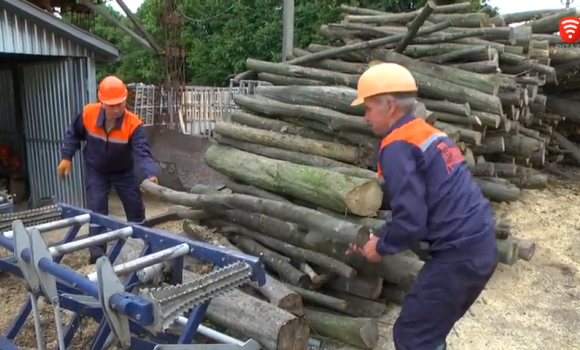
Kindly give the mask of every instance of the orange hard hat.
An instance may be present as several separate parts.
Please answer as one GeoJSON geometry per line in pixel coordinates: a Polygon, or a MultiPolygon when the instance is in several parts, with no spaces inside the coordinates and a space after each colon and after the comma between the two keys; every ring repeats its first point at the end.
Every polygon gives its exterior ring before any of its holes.
{"type": "Polygon", "coordinates": [[[362,104],[366,98],[383,94],[396,93],[409,93],[417,91],[417,85],[415,80],[410,71],[403,66],[393,63],[382,63],[372,62],[371,67],[360,76],[357,86],[357,98],[350,104],[354,106],[362,104]]]}
{"type": "Polygon", "coordinates": [[[103,79],[99,85],[98,93],[98,97],[101,102],[106,105],[115,105],[119,104],[123,102],[127,99],[128,92],[126,86],[122,80],[114,76],[108,76],[103,79]]]}

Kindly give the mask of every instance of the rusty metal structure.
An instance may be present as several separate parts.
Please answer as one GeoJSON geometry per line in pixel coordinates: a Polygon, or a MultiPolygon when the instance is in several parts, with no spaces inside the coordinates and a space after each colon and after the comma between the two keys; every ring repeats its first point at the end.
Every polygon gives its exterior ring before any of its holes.
{"type": "Polygon", "coordinates": [[[181,0],[157,0],[159,11],[158,23],[162,29],[163,41],[165,46],[161,53],[165,68],[165,75],[164,80],[161,86],[162,95],[166,98],[167,108],[162,115],[162,121],[168,127],[175,130],[179,125],[180,112],[186,85],[185,75],[186,49],[181,38],[184,31],[185,19],[181,14],[181,0]]]}
{"type": "Polygon", "coordinates": [[[114,0],[125,13],[132,25],[133,29],[110,14],[103,5],[109,0],[27,0],[31,3],[47,11],[65,16],[68,22],[88,31],[97,15],[102,16],[112,25],[118,27],[135,41],[154,53],[159,57],[161,64],[164,68],[165,74],[159,79],[155,96],[158,100],[155,104],[162,106],[154,121],[155,124],[162,124],[171,129],[179,129],[179,115],[186,84],[185,72],[186,50],[181,36],[184,31],[185,18],[182,14],[182,0],[155,0],[155,6],[157,14],[157,23],[161,30],[158,38],[154,38],[146,29],[135,15],[122,0],[114,0]],[[163,42],[163,46],[159,46],[158,42],[163,42]]]}

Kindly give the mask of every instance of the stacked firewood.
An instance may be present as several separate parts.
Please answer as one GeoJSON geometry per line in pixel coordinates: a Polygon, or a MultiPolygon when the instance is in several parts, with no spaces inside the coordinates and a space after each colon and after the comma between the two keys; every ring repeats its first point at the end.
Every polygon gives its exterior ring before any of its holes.
{"type": "MultiPolygon", "coordinates": [[[[289,61],[277,64],[248,58],[247,71],[237,78],[258,79],[263,82],[251,95],[233,97],[239,109],[233,112],[230,121],[217,124],[213,143],[205,153],[206,165],[229,178],[221,189],[196,186],[188,193],[174,191],[149,183],[144,186],[147,191],[172,203],[184,206],[179,215],[193,220],[184,223],[184,230],[190,237],[262,257],[269,274],[266,285],[214,300],[207,311],[210,321],[259,340],[266,349],[297,349],[306,346],[308,335],[328,337],[364,348],[375,348],[379,339],[376,318],[385,311],[384,301],[400,301],[424,263],[410,252],[384,257],[380,263],[370,263],[359,254],[344,254],[351,243],[361,245],[390,218],[376,170],[376,147],[380,141],[363,120],[364,109],[349,104],[355,98],[357,80],[373,61],[398,63],[410,69],[419,84],[419,102],[415,113],[442,130],[458,143],[473,177],[491,203],[516,201],[524,188],[542,189],[547,185],[547,176],[539,170],[550,161],[560,161],[570,156],[570,141],[554,129],[567,117],[546,110],[545,86],[559,82],[555,69],[549,65],[554,52],[551,33],[558,31],[558,19],[570,15],[570,11],[536,11],[491,18],[486,11],[471,13],[469,3],[435,6],[430,2],[422,10],[397,14],[343,6],[345,21],[321,26],[320,33],[331,41],[328,45],[313,44],[303,49],[295,49],[289,61]],[[289,320],[293,317],[304,317],[306,325],[289,320]],[[531,21],[512,28],[508,24],[531,21]]],[[[519,259],[530,260],[536,245],[513,236],[506,218],[496,217],[496,233],[501,263],[511,265],[519,259]]]]}

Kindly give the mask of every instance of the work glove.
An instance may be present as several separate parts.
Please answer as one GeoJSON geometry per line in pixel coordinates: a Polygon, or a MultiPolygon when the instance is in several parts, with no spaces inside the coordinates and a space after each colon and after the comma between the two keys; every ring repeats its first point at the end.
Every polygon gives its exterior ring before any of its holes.
{"type": "Polygon", "coordinates": [[[369,237],[369,241],[362,248],[354,243],[349,244],[346,253],[348,255],[354,253],[358,253],[362,255],[370,262],[376,263],[381,261],[381,257],[377,251],[377,244],[379,239],[380,238],[370,233],[369,237]]]}
{"type": "Polygon", "coordinates": [[[57,170],[58,175],[60,179],[62,179],[66,176],[69,176],[71,171],[72,165],[71,161],[69,160],[63,159],[59,164],[57,170]]]}

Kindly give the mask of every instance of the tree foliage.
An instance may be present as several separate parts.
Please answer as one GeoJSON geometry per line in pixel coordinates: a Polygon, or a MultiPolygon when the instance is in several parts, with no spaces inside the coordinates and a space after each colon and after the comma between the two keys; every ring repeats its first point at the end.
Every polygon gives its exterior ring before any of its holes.
{"type": "MultiPolygon", "coordinates": [[[[178,13],[187,20],[184,29],[181,33],[181,39],[186,51],[186,78],[189,84],[200,85],[219,85],[230,75],[244,70],[245,60],[249,57],[270,61],[280,61],[282,46],[282,0],[182,0],[178,13]]],[[[112,25],[101,16],[97,16],[89,29],[90,32],[112,43],[120,48],[123,55],[117,64],[98,66],[98,79],[110,74],[116,74],[127,82],[158,83],[164,80],[165,72],[165,64],[162,58],[137,43],[120,29],[112,25]]],[[[317,34],[321,24],[340,21],[341,15],[338,9],[341,4],[375,9],[390,12],[412,11],[424,5],[427,0],[295,0],[295,47],[304,47],[311,43],[324,43],[324,39],[317,34]]],[[[145,0],[135,15],[162,47],[166,40],[163,29],[159,24],[161,0],[145,0]]],[[[108,11],[129,26],[133,27],[128,19],[109,6],[108,11]]],[[[475,8],[481,7],[482,3],[478,0],[471,0],[475,8]]]]}

